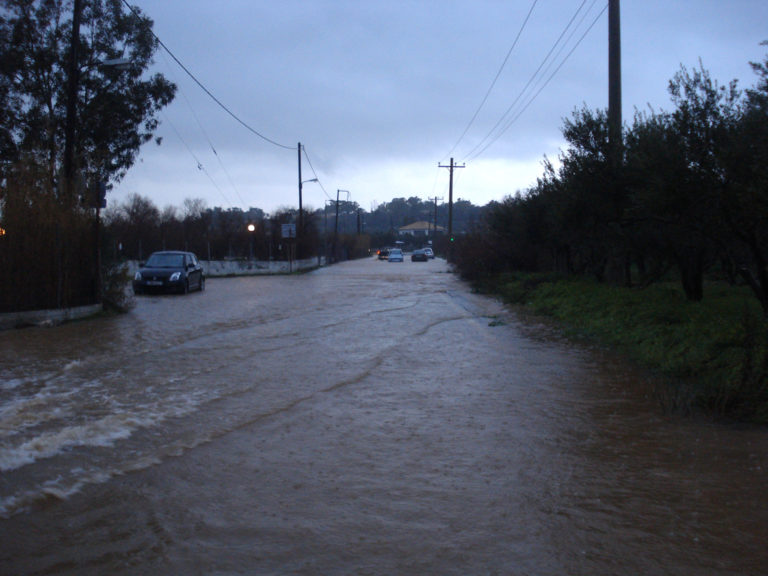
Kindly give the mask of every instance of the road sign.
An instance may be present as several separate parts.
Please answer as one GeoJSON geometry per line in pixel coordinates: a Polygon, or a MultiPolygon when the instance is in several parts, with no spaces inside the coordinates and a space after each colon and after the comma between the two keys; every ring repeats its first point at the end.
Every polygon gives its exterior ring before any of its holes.
{"type": "Polygon", "coordinates": [[[296,238],[296,224],[282,224],[282,238],[296,238]]]}

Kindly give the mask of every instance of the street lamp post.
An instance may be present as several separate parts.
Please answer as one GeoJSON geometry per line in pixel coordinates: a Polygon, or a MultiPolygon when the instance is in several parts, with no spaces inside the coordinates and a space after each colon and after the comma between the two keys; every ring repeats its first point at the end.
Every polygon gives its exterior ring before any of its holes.
{"type": "Polygon", "coordinates": [[[302,196],[303,184],[313,182],[318,182],[318,178],[314,178],[306,180],[299,181],[299,229],[303,229],[303,215],[302,196]]]}
{"type": "MultiPolygon", "coordinates": [[[[303,236],[304,228],[303,207],[302,200],[302,196],[303,184],[311,182],[318,182],[318,178],[314,178],[306,180],[301,180],[301,164],[299,161],[299,213],[297,230],[296,237],[296,242],[297,246],[300,246],[300,241],[303,236]]],[[[301,257],[298,254],[297,257],[301,257]]]]}
{"type": "Polygon", "coordinates": [[[326,266],[334,260],[329,253],[328,244],[328,216],[327,209],[330,204],[334,204],[334,201],[331,199],[325,199],[323,218],[324,222],[324,249],[326,261],[326,266]]]}
{"type": "Polygon", "coordinates": [[[254,259],[254,233],[257,227],[252,223],[248,224],[247,229],[249,231],[250,241],[250,249],[249,253],[250,257],[250,261],[254,259]]]}
{"type": "Polygon", "coordinates": [[[339,217],[339,197],[341,193],[345,193],[347,196],[347,202],[349,202],[350,192],[346,190],[341,190],[337,189],[335,217],[334,237],[333,244],[333,248],[334,262],[337,258],[337,249],[339,217]]]}

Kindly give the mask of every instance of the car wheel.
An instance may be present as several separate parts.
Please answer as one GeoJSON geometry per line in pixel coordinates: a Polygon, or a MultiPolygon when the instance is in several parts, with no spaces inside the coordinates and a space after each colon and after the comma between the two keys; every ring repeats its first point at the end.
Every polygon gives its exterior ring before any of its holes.
{"type": "Polygon", "coordinates": [[[189,283],[186,279],[182,286],[182,294],[188,294],[189,292],[189,283]]]}
{"type": "Polygon", "coordinates": [[[199,287],[199,289],[201,292],[205,290],[205,278],[203,277],[201,277],[199,287]]]}

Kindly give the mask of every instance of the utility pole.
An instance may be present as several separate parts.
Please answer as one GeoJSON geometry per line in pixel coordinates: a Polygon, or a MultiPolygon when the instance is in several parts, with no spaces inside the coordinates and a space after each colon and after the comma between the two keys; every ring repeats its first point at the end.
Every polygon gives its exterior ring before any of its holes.
{"type": "Polygon", "coordinates": [[[334,235],[333,248],[334,256],[334,260],[336,259],[336,255],[338,235],[339,210],[339,197],[341,190],[337,189],[337,195],[335,209],[335,218],[334,235]]]}
{"type": "Polygon", "coordinates": [[[303,215],[302,192],[303,183],[302,180],[302,167],[301,156],[302,146],[299,141],[297,145],[298,155],[298,182],[299,206],[298,225],[296,235],[296,243],[300,248],[300,241],[303,234],[303,215]]]}
{"type": "Polygon", "coordinates": [[[450,165],[446,166],[440,164],[437,166],[444,168],[449,168],[449,204],[448,225],[449,251],[454,238],[453,235],[452,221],[453,203],[453,175],[454,169],[461,168],[465,168],[464,163],[460,166],[455,164],[453,157],[450,160],[450,165]]]}
{"type": "Polygon", "coordinates": [[[339,218],[339,197],[342,192],[346,193],[347,197],[347,202],[349,202],[349,198],[350,194],[349,191],[337,189],[336,207],[335,214],[334,241],[333,239],[333,255],[334,261],[336,261],[337,251],[338,230],[339,218]]]}
{"type": "Polygon", "coordinates": [[[436,238],[437,215],[437,204],[438,200],[442,200],[442,197],[438,198],[439,197],[435,197],[433,198],[428,198],[428,200],[430,200],[434,201],[434,209],[433,230],[432,239],[433,245],[436,238]]]}
{"type": "Polygon", "coordinates": [[[621,48],[620,25],[620,0],[609,0],[609,87],[609,102],[608,119],[609,143],[612,167],[617,170],[621,166],[622,150],[622,105],[621,82],[621,48]]]}

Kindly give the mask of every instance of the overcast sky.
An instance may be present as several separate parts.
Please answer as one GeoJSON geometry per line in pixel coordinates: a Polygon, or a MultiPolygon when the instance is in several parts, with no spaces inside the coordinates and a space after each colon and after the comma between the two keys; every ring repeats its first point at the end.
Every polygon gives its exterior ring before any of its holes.
{"type": "MultiPolygon", "coordinates": [[[[240,120],[272,142],[262,139],[225,112],[161,49],[156,55],[154,71],[163,73],[180,87],[174,102],[160,115],[162,146],[144,145],[138,162],[108,198],[112,206],[134,192],[150,198],[161,208],[169,204],[181,207],[185,198],[203,198],[209,207],[275,209],[298,206],[298,143],[303,144],[302,180],[320,179],[303,185],[304,208],[320,208],[340,191],[368,211],[396,197],[448,198],[448,171],[437,164],[466,163],[466,167],[455,171],[454,196],[481,205],[532,186],[541,172],[544,155],[554,160],[563,146],[561,125],[576,107],[608,108],[607,0],[410,0],[183,0],[128,0],[155,21],[155,34],[194,76],[240,120]]],[[[749,61],[763,61],[768,53],[768,4],[765,0],[633,0],[621,3],[623,119],[629,123],[636,108],[671,109],[666,85],[682,65],[697,68],[699,60],[721,84],[737,78],[742,88],[756,84],[749,61]]]]}

